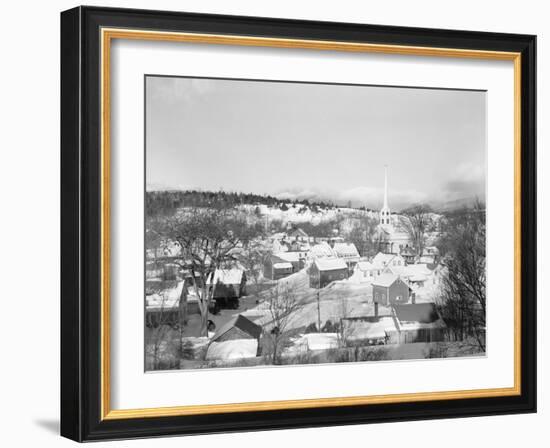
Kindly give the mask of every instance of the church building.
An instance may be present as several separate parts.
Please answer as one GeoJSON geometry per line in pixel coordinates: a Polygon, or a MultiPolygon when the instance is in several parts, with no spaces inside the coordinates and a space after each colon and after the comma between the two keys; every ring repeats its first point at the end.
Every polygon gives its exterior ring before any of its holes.
{"type": "Polygon", "coordinates": [[[401,250],[412,245],[409,235],[405,232],[401,231],[395,227],[397,216],[391,214],[391,212],[388,201],[388,174],[387,166],[385,166],[384,173],[384,196],[383,205],[379,215],[378,239],[380,243],[380,250],[385,253],[392,254],[400,254],[401,250]]]}

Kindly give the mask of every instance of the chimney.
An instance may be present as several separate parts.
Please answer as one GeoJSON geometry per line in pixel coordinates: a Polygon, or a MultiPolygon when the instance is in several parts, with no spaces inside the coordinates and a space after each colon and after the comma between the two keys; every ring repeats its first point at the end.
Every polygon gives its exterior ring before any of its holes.
{"type": "Polygon", "coordinates": [[[378,317],[378,302],[375,302],[374,305],[374,316],[377,317],[378,317]]]}

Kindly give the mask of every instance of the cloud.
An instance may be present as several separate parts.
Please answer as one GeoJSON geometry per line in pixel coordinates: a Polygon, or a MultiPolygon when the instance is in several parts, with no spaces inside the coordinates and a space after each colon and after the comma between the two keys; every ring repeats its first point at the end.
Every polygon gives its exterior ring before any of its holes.
{"type": "MultiPolygon", "coordinates": [[[[376,188],[365,186],[358,186],[350,189],[344,190],[314,189],[289,189],[275,193],[276,196],[282,198],[290,200],[305,200],[328,201],[333,202],[339,205],[346,205],[349,203],[355,207],[365,206],[374,209],[378,209],[382,206],[384,193],[382,188],[376,188]]],[[[389,195],[390,208],[397,210],[415,203],[426,201],[426,195],[413,190],[401,191],[390,190],[389,195]]]]}
{"type": "Polygon", "coordinates": [[[454,200],[463,198],[476,197],[483,199],[485,198],[486,182],[485,165],[461,164],[456,169],[449,179],[444,185],[442,191],[442,200],[454,200]]]}

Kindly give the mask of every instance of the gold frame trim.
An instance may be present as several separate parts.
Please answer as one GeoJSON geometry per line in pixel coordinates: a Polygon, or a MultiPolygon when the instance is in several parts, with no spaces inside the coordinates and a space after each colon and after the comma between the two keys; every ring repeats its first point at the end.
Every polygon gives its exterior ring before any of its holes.
{"type": "Polygon", "coordinates": [[[300,409],[325,407],[457,399],[515,396],[521,394],[521,246],[521,53],[462,49],[312,40],[169,32],[148,31],[132,29],[101,28],[101,194],[101,295],[101,403],[100,408],[101,420],[160,417],[271,410],[300,409]],[[477,59],[505,60],[514,62],[514,261],[514,387],[504,388],[363,396],[218,404],[117,410],[110,408],[110,380],[111,376],[110,361],[110,73],[110,51],[112,39],[123,39],[266,47],[305,49],[324,51],[362,52],[419,56],[450,57],[477,59]]]}

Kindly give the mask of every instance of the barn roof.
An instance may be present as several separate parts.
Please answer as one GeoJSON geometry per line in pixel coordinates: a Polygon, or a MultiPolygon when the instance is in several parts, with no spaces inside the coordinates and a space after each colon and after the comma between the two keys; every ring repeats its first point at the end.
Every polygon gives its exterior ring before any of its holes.
{"type": "Polygon", "coordinates": [[[315,257],[329,257],[334,255],[334,254],[331,248],[328,243],[324,242],[315,245],[311,247],[310,252],[310,256],[315,257]]]}
{"type": "Polygon", "coordinates": [[[353,321],[349,323],[349,334],[347,337],[351,340],[380,339],[384,338],[388,333],[396,330],[395,323],[391,316],[382,316],[378,318],[353,321]]]}
{"type": "Polygon", "coordinates": [[[338,270],[343,269],[347,269],[347,266],[344,260],[340,258],[320,258],[315,260],[315,264],[320,271],[338,270]]]}
{"type": "Polygon", "coordinates": [[[367,261],[359,261],[356,266],[358,270],[365,271],[373,269],[373,264],[367,261]]]}
{"type": "Polygon", "coordinates": [[[398,320],[402,322],[408,322],[431,323],[439,319],[439,315],[436,310],[434,303],[418,303],[414,304],[410,304],[394,305],[395,314],[398,320]]]}
{"type": "Polygon", "coordinates": [[[335,243],[333,248],[337,255],[343,257],[355,257],[359,258],[359,254],[355,244],[351,243],[345,243],[341,242],[343,243],[335,243]]]}
{"type": "Polygon", "coordinates": [[[380,252],[373,258],[373,265],[383,266],[388,265],[391,260],[397,255],[393,254],[388,254],[380,252]]]}
{"type": "Polygon", "coordinates": [[[212,338],[212,342],[215,341],[234,327],[235,327],[248,334],[253,338],[256,339],[260,337],[262,331],[262,327],[253,322],[245,316],[240,314],[235,316],[229,321],[221,327],[219,329],[212,338]]]}
{"type": "Polygon", "coordinates": [[[300,228],[295,228],[286,233],[290,237],[302,237],[306,238],[308,237],[307,233],[300,228]]]}
{"type": "Polygon", "coordinates": [[[293,267],[291,263],[287,262],[275,262],[277,263],[273,263],[273,268],[276,269],[292,269],[293,267]]]}
{"type": "Polygon", "coordinates": [[[241,283],[243,276],[244,271],[241,269],[232,268],[234,269],[216,269],[214,276],[214,281],[208,280],[208,284],[217,284],[218,282],[227,285],[237,285],[241,283]]]}
{"type": "Polygon", "coordinates": [[[404,274],[408,277],[410,281],[423,281],[427,280],[427,276],[431,274],[431,272],[428,268],[426,264],[412,264],[405,267],[404,274]]]}
{"type": "Polygon", "coordinates": [[[384,273],[376,277],[376,278],[372,283],[373,286],[378,286],[387,287],[391,286],[394,282],[398,280],[399,277],[397,275],[390,273],[384,273]]]}
{"type": "Polygon", "coordinates": [[[283,262],[297,262],[300,260],[300,256],[299,252],[279,252],[274,254],[273,253],[273,258],[281,260],[283,262]]]}

